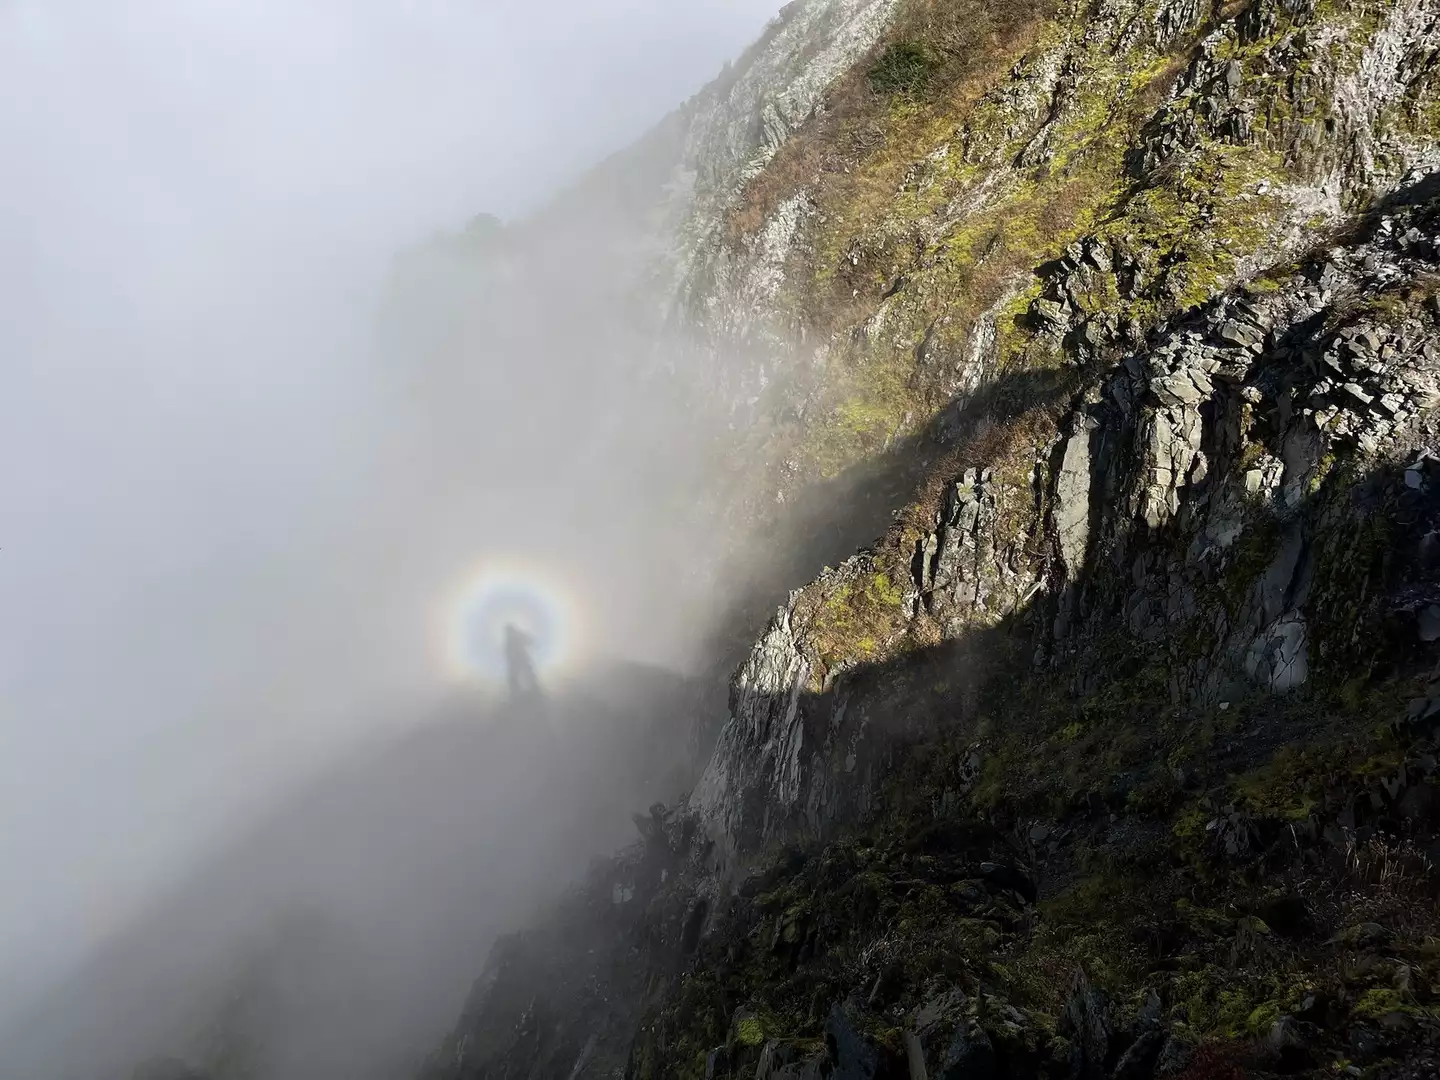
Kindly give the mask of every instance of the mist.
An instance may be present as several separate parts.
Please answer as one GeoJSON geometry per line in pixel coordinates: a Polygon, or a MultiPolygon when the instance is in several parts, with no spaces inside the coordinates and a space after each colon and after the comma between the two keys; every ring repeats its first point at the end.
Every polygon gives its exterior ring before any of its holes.
{"type": "Polygon", "coordinates": [[[471,0],[247,2],[12,0],[0,7],[0,237],[0,866],[0,1026],[66,1010],[86,988],[84,1053],[37,1036],[26,1075],[72,1075],[101,1061],[118,1078],[135,1063],[105,1055],[156,1051],[174,1017],[135,1014],[136,970],[175,988],[279,919],[329,918],[335,895],[373,897],[339,914],[371,972],[404,973],[373,992],[381,1006],[402,991],[420,1004],[406,1036],[452,1021],[461,977],[495,932],[622,835],[628,811],[678,793],[683,767],[604,756],[633,737],[681,753],[687,668],[717,611],[707,528],[685,517],[714,465],[713,425],[636,391],[624,365],[670,345],[639,337],[587,263],[563,252],[627,227],[604,210],[574,206],[563,233],[544,227],[546,208],[595,163],[639,137],[759,34],[776,1],[539,5],[471,0]],[[566,653],[546,675],[555,696],[548,733],[506,734],[513,719],[446,641],[458,598],[484,574],[516,577],[564,611],[566,653]],[[419,853],[405,869],[368,860],[360,842],[419,853]],[[445,253],[477,241],[492,247],[476,264],[445,253]],[[215,871],[220,863],[243,868],[243,887],[215,871]]]}

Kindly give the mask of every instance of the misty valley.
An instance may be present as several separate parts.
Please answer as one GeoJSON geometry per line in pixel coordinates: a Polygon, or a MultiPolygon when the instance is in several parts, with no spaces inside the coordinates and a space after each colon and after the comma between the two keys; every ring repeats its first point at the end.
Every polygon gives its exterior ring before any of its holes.
{"type": "Polygon", "coordinates": [[[1433,0],[1023,0],[851,0],[591,6],[308,0],[292,5],[16,3],[0,13],[0,123],[15,151],[0,259],[0,350],[11,383],[0,412],[0,866],[0,1080],[1118,1080],[1440,1076],[1440,4],[1433,0]]]}

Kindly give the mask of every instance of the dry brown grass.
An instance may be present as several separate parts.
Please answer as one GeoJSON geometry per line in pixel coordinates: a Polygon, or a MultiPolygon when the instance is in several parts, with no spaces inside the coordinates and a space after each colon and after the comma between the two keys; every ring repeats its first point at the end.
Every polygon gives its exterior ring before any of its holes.
{"type": "Polygon", "coordinates": [[[1056,6],[1051,3],[986,3],[981,0],[910,0],[871,58],[896,42],[921,41],[940,61],[923,95],[908,102],[909,116],[893,116],[894,95],[876,91],[869,78],[870,62],[857,63],[831,90],[816,117],[784,145],[764,171],[752,181],[727,219],[728,238],[733,244],[755,234],[780,202],[804,185],[819,185],[818,202],[832,206],[857,206],[856,188],[863,184],[887,198],[910,159],[901,153],[884,162],[886,147],[909,144],[912,131],[939,122],[957,124],[992,81],[1032,45],[1056,6]]]}

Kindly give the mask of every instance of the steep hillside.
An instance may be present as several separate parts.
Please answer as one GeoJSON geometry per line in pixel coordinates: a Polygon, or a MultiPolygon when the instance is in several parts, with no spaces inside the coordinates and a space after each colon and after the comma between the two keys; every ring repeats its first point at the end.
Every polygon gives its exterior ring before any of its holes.
{"type": "MultiPolygon", "coordinates": [[[[827,522],[852,522],[843,494],[880,475],[894,518],[877,541],[790,594],[734,676],[727,719],[699,787],[544,923],[501,946],[425,1077],[699,1077],[1433,1075],[1440,1067],[1440,910],[1436,903],[1440,602],[1440,181],[1439,11],[1428,3],[1173,2],[1031,5],[902,0],[872,12],[881,28],[798,121],[771,129],[756,113],[753,164],[691,211],[676,318],[738,417],[757,485],[752,520],[815,522],[793,508],[835,497],[827,522]]],[[[850,39],[818,21],[798,53],[850,39]]]]}

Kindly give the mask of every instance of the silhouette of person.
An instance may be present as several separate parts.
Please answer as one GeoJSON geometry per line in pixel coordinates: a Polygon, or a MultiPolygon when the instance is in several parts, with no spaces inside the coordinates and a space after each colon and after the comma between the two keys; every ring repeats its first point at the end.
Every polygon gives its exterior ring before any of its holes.
{"type": "Polygon", "coordinates": [[[541,691],[530,650],[535,640],[513,624],[506,623],[504,647],[509,691],[514,698],[540,696],[541,691]]]}

